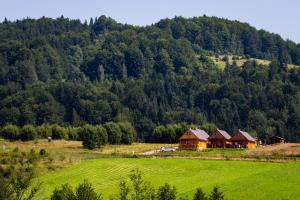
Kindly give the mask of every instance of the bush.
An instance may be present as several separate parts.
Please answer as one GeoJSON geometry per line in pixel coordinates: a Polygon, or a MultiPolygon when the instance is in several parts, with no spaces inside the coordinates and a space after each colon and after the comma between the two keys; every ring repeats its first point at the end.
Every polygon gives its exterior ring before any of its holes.
{"type": "Polygon", "coordinates": [[[118,124],[113,122],[109,122],[104,124],[104,128],[106,129],[108,137],[108,142],[111,144],[120,144],[121,142],[122,136],[122,132],[118,124]]]}
{"type": "Polygon", "coordinates": [[[194,196],[193,200],[207,200],[206,194],[205,194],[201,188],[197,188],[196,192],[194,196]]]}
{"type": "Polygon", "coordinates": [[[75,200],[76,198],[76,197],[73,191],[72,190],[71,186],[67,184],[65,184],[60,187],[62,188],[56,188],[53,192],[52,197],[51,195],[51,200],[75,200]]]}
{"type": "Polygon", "coordinates": [[[136,132],[134,128],[131,123],[127,122],[119,122],[118,124],[121,130],[122,134],[121,143],[124,144],[132,144],[136,136],[136,132]]]}
{"type": "Polygon", "coordinates": [[[39,138],[47,138],[52,136],[52,129],[50,125],[44,124],[43,125],[36,127],[36,131],[39,138]]]}
{"type": "Polygon", "coordinates": [[[51,130],[52,128],[52,138],[55,139],[68,139],[68,137],[67,132],[65,128],[58,125],[52,125],[51,130]]]}
{"type": "Polygon", "coordinates": [[[45,156],[47,153],[45,149],[40,149],[39,155],[40,154],[41,156],[45,156]]]}
{"type": "Polygon", "coordinates": [[[9,124],[10,125],[5,125],[1,130],[1,136],[6,139],[12,140],[16,140],[19,139],[20,134],[18,126],[9,124]]]}
{"type": "Polygon", "coordinates": [[[175,200],[176,198],[176,188],[173,186],[172,188],[167,182],[166,184],[158,188],[157,195],[157,200],[175,200]]]}
{"type": "Polygon", "coordinates": [[[62,185],[62,187],[60,188],[56,188],[53,193],[51,197],[51,200],[99,200],[101,199],[101,195],[96,193],[94,190],[94,189],[90,183],[85,180],[84,181],[84,182],[80,184],[77,188],[75,192],[72,189],[68,184],[62,185]]]}
{"type": "Polygon", "coordinates": [[[78,130],[79,132],[78,128],[71,127],[67,127],[66,129],[69,141],[70,140],[77,140],[79,139],[78,130]]]}
{"type": "Polygon", "coordinates": [[[212,191],[209,197],[209,200],[224,200],[224,196],[223,191],[222,193],[219,189],[219,187],[215,186],[212,191]]]}
{"type": "Polygon", "coordinates": [[[30,140],[34,140],[37,139],[37,132],[34,126],[30,125],[26,125],[22,127],[21,130],[20,136],[21,140],[26,141],[30,140]]]}
{"type": "Polygon", "coordinates": [[[97,142],[97,146],[99,147],[108,143],[108,137],[106,129],[102,126],[96,126],[97,142]]]}
{"type": "Polygon", "coordinates": [[[83,143],[83,147],[89,149],[93,149],[97,147],[98,146],[97,144],[98,138],[97,134],[96,129],[94,126],[90,125],[86,125],[81,128],[80,127],[79,133],[81,140],[82,138],[83,143]]]}

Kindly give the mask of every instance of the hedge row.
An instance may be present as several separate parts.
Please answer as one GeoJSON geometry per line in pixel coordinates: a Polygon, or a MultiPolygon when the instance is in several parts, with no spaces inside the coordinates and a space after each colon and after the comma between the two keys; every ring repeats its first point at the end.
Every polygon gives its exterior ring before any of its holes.
{"type": "Polygon", "coordinates": [[[22,127],[10,124],[1,127],[0,132],[0,137],[13,141],[18,140],[26,141],[44,138],[52,137],[52,139],[57,139],[76,140],[83,141],[84,147],[91,149],[107,144],[131,144],[134,140],[136,136],[136,132],[133,126],[128,122],[109,122],[102,125],[90,125],[88,124],[81,127],[63,127],[59,125],[55,124],[52,125],[46,124],[39,126],[26,125],[22,127]]]}

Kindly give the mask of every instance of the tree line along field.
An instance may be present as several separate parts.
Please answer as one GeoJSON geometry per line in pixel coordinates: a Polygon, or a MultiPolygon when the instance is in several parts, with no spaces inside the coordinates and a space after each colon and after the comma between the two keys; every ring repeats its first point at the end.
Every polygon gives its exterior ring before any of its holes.
{"type": "Polygon", "coordinates": [[[297,199],[300,195],[299,185],[300,183],[300,163],[295,162],[287,163],[269,163],[259,162],[196,160],[177,159],[119,158],[103,158],[99,159],[88,160],[67,168],[51,173],[45,174],[35,180],[42,183],[42,188],[35,199],[45,199],[49,198],[53,190],[62,184],[67,183],[74,187],[85,179],[89,180],[98,192],[102,193],[104,199],[108,199],[110,195],[115,194],[117,191],[119,181],[123,179],[127,180],[131,170],[138,168],[143,172],[144,178],[152,183],[156,187],[166,182],[172,185],[176,186],[179,197],[187,196],[191,198],[197,187],[202,187],[207,193],[216,185],[220,186],[221,190],[224,191],[226,198],[231,199],[297,199]]]}

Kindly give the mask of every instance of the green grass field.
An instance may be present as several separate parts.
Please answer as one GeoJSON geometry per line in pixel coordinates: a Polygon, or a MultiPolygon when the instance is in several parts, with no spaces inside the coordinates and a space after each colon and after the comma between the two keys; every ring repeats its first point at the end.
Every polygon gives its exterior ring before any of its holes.
{"type": "Polygon", "coordinates": [[[108,199],[110,195],[116,193],[118,184],[121,179],[127,179],[129,174],[132,169],[139,168],[144,174],[144,178],[152,183],[156,188],[166,182],[177,187],[178,195],[191,197],[197,187],[202,187],[207,193],[211,190],[213,186],[218,185],[225,194],[227,199],[299,199],[300,195],[300,162],[278,163],[255,162],[239,161],[224,161],[202,160],[174,159],[136,158],[103,158],[83,161],[70,167],[46,174],[38,178],[37,181],[42,182],[42,188],[36,199],[48,199],[54,188],[68,182],[74,187],[85,179],[87,179],[91,182],[98,192],[103,194],[104,199],[108,199]]]}

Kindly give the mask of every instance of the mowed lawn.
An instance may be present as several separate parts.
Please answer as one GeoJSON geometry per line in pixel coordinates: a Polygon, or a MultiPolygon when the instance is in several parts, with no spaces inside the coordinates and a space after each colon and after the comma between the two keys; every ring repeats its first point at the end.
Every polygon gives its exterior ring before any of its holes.
{"type": "Polygon", "coordinates": [[[39,177],[37,181],[42,182],[42,188],[36,199],[48,199],[55,187],[62,185],[61,184],[68,183],[74,187],[85,179],[87,179],[91,182],[98,192],[102,193],[105,200],[118,191],[118,184],[121,179],[128,179],[128,175],[132,169],[139,168],[143,173],[146,180],[151,182],[156,188],[166,182],[177,187],[178,196],[187,196],[191,197],[197,187],[202,187],[207,193],[211,190],[213,186],[218,185],[225,194],[228,199],[300,199],[300,162],[280,163],[237,161],[198,160],[180,159],[130,158],[102,158],[100,159],[87,160],[73,166],[49,173],[39,177]]]}

